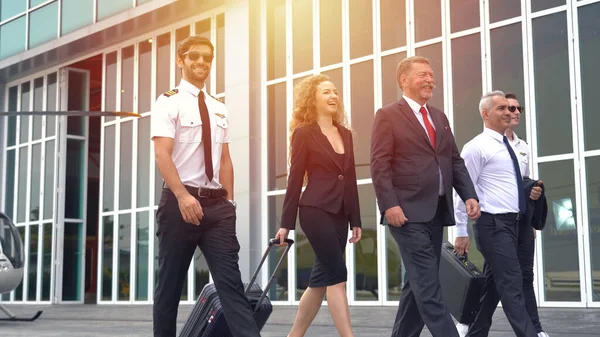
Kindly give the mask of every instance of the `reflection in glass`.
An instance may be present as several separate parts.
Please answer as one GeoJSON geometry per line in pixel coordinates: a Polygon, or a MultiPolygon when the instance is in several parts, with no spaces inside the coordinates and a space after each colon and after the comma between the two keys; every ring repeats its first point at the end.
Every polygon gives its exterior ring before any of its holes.
{"type": "Polygon", "coordinates": [[[429,101],[428,104],[442,110],[444,109],[444,87],[443,83],[444,79],[443,74],[443,68],[442,43],[438,43],[415,49],[415,55],[428,58],[431,67],[434,73],[435,85],[436,87],[434,91],[433,96],[429,101]]]}
{"type": "Polygon", "coordinates": [[[577,209],[574,180],[574,165],[572,159],[563,161],[543,163],[539,164],[539,179],[544,181],[548,211],[545,229],[541,232],[543,247],[543,274],[545,297],[545,301],[580,301],[580,283],[578,250],[577,209]]]}
{"type": "Polygon", "coordinates": [[[136,207],[145,207],[149,205],[150,181],[150,170],[154,162],[151,158],[155,158],[151,152],[150,127],[150,117],[147,116],[142,118],[138,119],[138,138],[137,161],[137,169],[135,172],[137,179],[137,198],[136,207]]]}
{"type": "MultiPolygon", "coordinates": [[[[286,301],[289,299],[288,286],[288,259],[286,258],[281,265],[272,287],[270,288],[268,296],[273,301],[286,301]]],[[[281,212],[285,195],[268,196],[268,209],[269,223],[268,237],[273,238],[279,229],[281,224],[281,212]]],[[[296,268],[299,268],[301,262],[306,258],[299,254],[299,249],[306,249],[307,246],[312,251],[307,241],[296,238],[294,246],[298,255],[296,260],[297,266],[296,268]]],[[[270,254],[268,259],[269,271],[269,275],[272,274],[284,250],[282,249],[277,249],[277,253],[270,254]]],[[[312,257],[310,261],[312,266],[312,257]]],[[[296,228],[299,228],[298,223],[296,228]]]]}
{"type": "MultiPolygon", "coordinates": [[[[224,14],[219,14],[216,19],[216,40],[215,47],[217,54],[216,60],[216,64],[213,63],[213,71],[216,71],[216,93],[220,94],[225,92],[225,60],[226,56],[225,41],[225,27],[224,14]]],[[[206,89],[210,89],[209,81],[206,89]]],[[[210,76],[206,79],[209,80],[210,76]]]]}
{"type": "Polygon", "coordinates": [[[210,279],[210,274],[209,270],[208,265],[204,256],[199,248],[196,248],[193,258],[194,267],[195,275],[195,285],[194,283],[195,290],[195,294],[194,298],[198,298],[201,292],[205,285],[209,283],[210,279]]]}
{"type": "MultiPolygon", "coordinates": [[[[34,80],[33,99],[33,111],[43,111],[43,91],[44,89],[43,84],[45,78],[41,77],[34,80]]],[[[33,116],[33,140],[37,140],[42,137],[43,121],[43,116],[33,116]]]]}
{"type": "Polygon", "coordinates": [[[386,232],[387,258],[386,264],[387,266],[387,301],[399,301],[401,296],[402,290],[404,283],[404,269],[402,265],[402,261],[399,249],[397,244],[390,232],[388,226],[386,226],[385,231],[386,232]]]}
{"type": "Polygon", "coordinates": [[[115,125],[105,126],[104,133],[104,147],[103,170],[103,211],[110,211],[114,210],[115,167],[115,137],[116,139],[115,125]]]}
{"type": "MultiPolygon", "coordinates": [[[[165,92],[171,89],[170,86],[170,65],[171,59],[170,44],[171,40],[170,33],[166,33],[157,37],[157,44],[156,51],[157,55],[156,72],[156,93],[157,97],[161,95],[165,92]]],[[[179,70],[176,68],[176,72],[179,70]]]]}
{"type": "Polygon", "coordinates": [[[131,205],[132,189],[132,147],[133,125],[133,121],[131,121],[121,123],[120,134],[120,141],[119,154],[120,158],[119,171],[119,183],[118,187],[119,191],[119,210],[129,209],[133,206],[131,205]]]}
{"type": "Polygon", "coordinates": [[[382,107],[392,103],[396,102],[402,98],[402,91],[399,86],[396,76],[396,70],[397,66],[406,56],[406,52],[402,52],[402,53],[390,55],[382,57],[382,84],[382,107]]]}
{"type": "Polygon", "coordinates": [[[152,102],[151,93],[151,81],[152,47],[152,43],[147,40],[139,43],[139,57],[138,88],[138,103],[137,112],[142,113],[150,111],[152,102]]]}
{"type": "Polygon", "coordinates": [[[405,0],[380,0],[381,47],[382,51],[400,47],[406,45],[406,7],[405,0]]]}
{"type": "Polygon", "coordinates": [[[378,243],[377,235],[378,217],[378,213],[375,202],[376,198],[374,189],[372,184],[362,185],[358,187],[362,225],[362,237],[360,241],[354,245],[355,253],[355,282],[356,286],[355,293],[355,300],[362,301],[368,300],[375,301],[379,299],[378,290],[378,266],[377,259],[378,255],[377,251],[378,243]]]}
{"type": "MultiPolygon", "coordinates": [[[[524,78],[521,23],[517,23],[490,30],[490,41],[492,77],[492,88],[503,91],[506,93],[510,92],[515,93],[521,105],[525,105],[524,78]]],[[[519,125],[515,131],[520,139],[526,139],[526,116],[522,114],[519,125]]]]}
{"type": "MultiPolygon", "coordinates": [[[[26,16],[21,16],[21,17],[10,22],[0,26],[0,59],[14,55],[25,50],[26,36],[25,37],[26,27],[26,16]]],[[[9,2],[7,1],[2,1],[2,4],[9,2]]]]}
{"type": "Polygon", "coordinates": [[[66,177],[65,188],[65,217],[71,219],[83,219],[83,202],[85,201],[84,188],[84,182],[87,176],[86,168],[84,164],[85,156],[85,144],[83,140],[67,139],[66,177]]]}
{"type": "Polygon", "coordinates": [[[29,43],[28,48],[30,49],[50,40],[57,38],[58,14],[58,2],[54,2],[34,11],[29,13],[29,43]]]}
{"type": "Polygon", "coordinates": [[[3,21],[16,15],[26,11],[27,7],[27,0],[2,0],[0,3],[0,21],[3,21]]]}
{"type": "Polygon", "coordinates": [[[132,1],[128,0],[97,0],[97,11],[98,21],[123,11],[127,9],[132,7],[132,1]]]}
{"type": "Polygon", "coordinates": [[[370,178],[370,153],[372,125],[374,117],[374,96],[372,88],[374,87],[373,65],[373,61],[369,61],[356,64],[350,66],[351,82],[351,120],[352,127],[356,134],[354,138],[354,151],[357,179],[363,179],[370,178]]]}
{"type": "MultiPolygon", "coordinates": [[[[177,29],[175,32],[175,41],[176,45],[190,35],[190,27],[189,25],[177,29]]],[[[177,85],[179,84],[182,77],[182,74],[181,69],[177,68],[175,72],[175,84],[177,85]]]]}
{"type": "Polygon", "coordinates": [[[54,189],[55,159],[55,155],[56,151],[55,146],[55,140],[50,140],[45,143],[44,166],[44,187],[43,194],[44,192],[43,203],[44,214],[43,217],[45,219],[53,219],[54,204],[53,206],[54,195],[55,187],[54,189]]]}
{"type": "Polygon", "coordinates": [[[349,19],[352,24],[349,25],[350,45],[350,58],[353,59],[368,55],[373,54],[373,21],[372,19],[373,5],[371,1],[357,0],[349,0],[349,19]]]}
{"type": "Polygon", "coordinates": [[[85,239],[83,235],[83,224],[79,223],[65,223],[64,232],[63,274],[62,297],[62,301],[83,301],[83,263],[85,239]]]}
{"type": "Polygon", "coordinates": [[[342,62],[342,0],[329,0],[327,1],[320,1],[320,46],[321,54],[320,63],[321,67],[330,65],[342,62]]]}
{"type": "MultiPolygon", "coordinates": [[[[8,117],[7,136],[7,146],[12,146],[16,144],[17,140],[17,132],[16,134],[17,126],[17,117],[15,116],[8,117]]],[[[10,87],[8,94],[8,111],[17,111],[18,103],[18,86],[10,87]]]]}
{"type": "Polygon", "coordinates": [[[148,285],[149,257],[149,242],[150,238],[149,225],[150,225],[149,212],[139,212],[136,216],[136,234],[137,232],[136,241],[137,249],[136,258],[137,260],[135,264],[136,270],[136,293],[135,300],[140,301],[148,300],[149,289],[148,285]]]}
{"type": "Polygon", "coordinates": [[[596,302],[600,301],[600,157],[591,157],[586,159],[587,189],[588,215],[590,245],[590,253],[592,280],[592,300],[596,302]]]}
{"type": "Polygon", "coordinates": [[[538,156],[544,156],[562,154],[573,152],[573,142],[567,141],[572,139],[571,116],[570,85],[568,44],[566,11],[533,19],[533,49],[536,111],[538,139],[538,156]]]}
{"type": "Polygon", "coordinates": [[[490,23],[493,23],[507,19],[519,16],[521,15],[521,0],[489,0],[489,7],[490,23]]]}
{"type": "Polygon", "coordinates": [[[131,214],[120,214],[118,217],[118,247],[113,247],[118,249],[117,263],[118,269],[118,287],[117,285],[118,292],[117,299],[121,301],[128,301],[130,298],[130,292],[131,260],[130,261],[131,253],[131,214]]]}
{"type": "Polygon", "coordinates": [[[441,1],[437,0],[420,0],[414,2],[415,39],[415,42],[418,42],[442,36],[442,28],[441,24],[442,20],[441,9],[441,1]]]}
{"type": "Polygon", "coordinates": [[[459,150],[469,141],[483,130],[483,123],[478,108],[482,92],[482,76],[480,38],[480,34],[474,34],[464,37],[453,39],[451,43],[452,53],[452,75],[453,94],[454,130],[457,146],[459,150]]]}
{"type": "Polygon", "coordinates": [[[38,259],[38,249],[39,229],[38,225],[29,225],[29,235],[28,274],[28,284],[27,301],[37,301],[37,281],[38,275],[37,271],[38,259]]]}
{"type": "Polygon", "coordinates": [[[312,0],[292,0],[292,34],[293,62],[293,72],[294,74],[309,70],[313,68],[313,13],[312,0]]]}
{"type": "Polygon", "coordinates": [[[41,279],[42,288],[41,301],[49,301],[50,299],[51,272],[52,268],[52,253],[53,231],[53,223],[45,223],[43,226],[43,232],[42,239],[43,237],[42,250],[40,253],[42,256],[42,281],[41,279]]]}
{"type": "MultiPolygon", "coordinates": [[[[42,143],[32,144],[31,172],[31,184],[29,194],[30,192],[30,207],[29,211],[30,221],[35,221],[40,220],[40,196],[41,168],[41,164],[42,154],[41,149],[42,143]]],[[[49,193],[53,193],[50,190],[49,193]]]]}
{"type": "Polygon", "coordinates": [[[113,236],[114,230],[114,220],[113,216],[104,216],[102,224],[102,250],[100,253],[102,257],[101,290],[101,299],[104,301],[108,301],[112,300],[113,259],[113,244],[114,240],[113,236]]]}
{"type": "Polygon", "coordinates": [[[21,223],[27,221],[26,216],[28,211],[26,208],[26,203],[28,191],[27,180],[27,169],[29,164],[28,159],[28,147],[23,147],[18,150],[19,151],[18,166],[19,168],[17,181],[18,187],[17,210],[17,216],[14,222],[18,222],[21,223]]]}
{"type": "Polygon", "coordinates": [[[83,1],[81,0],[62,0],[61,11],[61,36],[65,35],[69,33],[84,27],[93,23],[93,10],[94,2],[90,0],[83,1]]]}
{"type": "MultiPolygon", "coordinates": [[[[51,111],[57,109],[57,73],[50,73],[47,78],[47,110],[51,111]]],[[[46,116],[46,137],[54,136],[56,132],[57,125],[55,116],[46,116]]]]}
{"type": "MultiPolygon", "coordinates": [[[[68,95],[68,103],[67,107],[69,111],[87,111],[89,106],[89,78],[87,73],[79,71],[69,70],[68,73],[68,84],[69,88],[68,95]]],[[[87,119],[80,116],[69,116],[67,120],[67,134],[72,135],[85,136],[87,119]]]]}
{"type": "Polygon", "coordinates": [[[267,79],[270,80],[285,76],[286,72],[286,0],[268,0],[267,3],[267,73],[267,79]]]}
{"type": "MultiPolygon", "coordinates": [[[[19,140],[21,144],[25,143],[29,141],[29,124],[30,126],[32,116],[22,115],[24,116],[19,116],[20,124],[20,133],[19,140]]],[[[30,93],[31,87],[30,82],[26,82],[21,85],[21,102],[20,111],[31,111],[30,106],[30,99],[31,91],[30,93]]]]}
{"type": "Polygon", "coordinates": [[[16,160],[15,151],[17,151],[13,149],[6,151],[6,176],[4,194],[4,212],[10,219],[14,219],[14,190],[16,178],[16,160]]]}
{"type": "Polygon", "coordinates": [[[479,27],[480,23],[480,14],[479,1],[465,0],[454,0],[450,2],[450,10],[451,32],[452,33],[458,32],[474,28],[479,27]]]}
{"type": "Polygon", "coordinates": [[[600,55],[600,23],[597,18],[600,17],[600,3],[596,3],[589,5],[580,7],[578,11],[579,15],[579,38],[582,92],[582,107],[584,123],[583,124],[584,130],[585,150],[593,150],[600,149],[600,134],[597,130],[597,126],[600,125],[600,114],[597,113],[597,107],[600,106],[600,95],[597,94],[597,79],[600,78],[600,68],[598,65],[598,55],[600,55]]]}
{"type": "Polygon", "coordinates": [[[558,6],[565,5],[566,1],[567,0],[531,0],[531,12],[535,12],[556,7],[558,6]]]}
{"type": "Polygon", "coordinates": [[[268,190],[283,189],[287,186],[287,169],[288,165],[287,152],[288,141],[287,132],[288,127],[286,113],[286,82],[267,87],[268,117],[267,121],[268,136],[268,190]]]}

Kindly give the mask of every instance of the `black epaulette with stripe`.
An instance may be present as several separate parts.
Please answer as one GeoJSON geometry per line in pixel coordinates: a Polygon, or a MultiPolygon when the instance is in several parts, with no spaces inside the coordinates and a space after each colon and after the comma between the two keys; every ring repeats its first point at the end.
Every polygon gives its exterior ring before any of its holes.
{"type": "Polygon", "coordinates": [[[169,97],[174,95],[178,93],[178,89],[173,89],[168,91],[163,94],[164,96],[169,97]]]}

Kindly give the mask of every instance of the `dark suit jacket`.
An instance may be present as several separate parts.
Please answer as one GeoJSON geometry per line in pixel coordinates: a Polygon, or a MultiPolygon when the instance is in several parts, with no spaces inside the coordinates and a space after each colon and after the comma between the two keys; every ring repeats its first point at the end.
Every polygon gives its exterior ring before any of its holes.
{"type": "Polygon", "coordinates": [[[463,200],[477,197],[470,177],[458,150],[447,118],[441,111],[431,106],[427,106],[436,130],[436,149],[432,148],[429,137],[405,99],[379,109],[376,113],[372,130],[371,151],[371,174],[381,214],[391,207],[400,206],[409,222],[430,222],[436,214],[439,192],[439,166],[443,178],[446,200],[450,215],[444,225],[454,225],[453,198],[453,186],[463,200]]]}
{"type": "Polygon", "coordinates": [[[351,227],[361,227],[361,222],[353,147],[352,135],[351,131],[341,126],[337,126],[339,131],[343,138],[345,152],[343,166],[338,166],[338,161],[334,159],[336,154],[327,137],[322,133],[318,124],[314,123],[310,125],[299,127],[294,131],[291,142],[292,150],[291,165],[288,180],[288,184],[282,211],[281,228],[295,229],[298,206],[313,206],[328,212],[336,214],[343,208],[344,212],[348,216],[351,227]],[[300,197],[306,171],[308,178],[308,183],[305,190],[300,197]]]}
{"type": "Polygon", "coordinates": [[[530,225],[538,230],[542,230],[545,226],[548,211],[547,202],[545,196],[544,188],[543,184],[541,185],[542,189],[542,193],[539,199],[535,201],[529,198],[529,196],[533,187],[537,186],[537,180],[533,180],[529,178],[524,178],[524,185],[525,195],[527,199],[527,210],[525,216],[521,220],[521,225],[530,225]]]}

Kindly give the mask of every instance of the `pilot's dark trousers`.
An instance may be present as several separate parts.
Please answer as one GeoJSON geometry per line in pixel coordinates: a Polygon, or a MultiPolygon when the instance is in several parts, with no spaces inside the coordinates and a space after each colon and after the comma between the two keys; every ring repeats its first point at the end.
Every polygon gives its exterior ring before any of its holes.
{"type": "Polygon", "coordinates": [[[425,324],[433,337],[458,337],[459,335],[448,309],[443,300],[439,276],[439,267],[444,228],[448,221],[449,211],[444,197],[440,197],[436,214],[429,223],[419,223],[409,222],[400,227],[388,226],[392,235],[397,242],[406,271],[407,282],[404,284],[392,333],[392,337],[419,337],[425,324]]]}
{"type": "Polygon", "coordinates": [[[179,303],[183,285],[196,247],[200,248],[206,260],[214,281],[217,292],[221,301],[226,321],[236,323],[228,325],[234,337],[259,337],[260,333],[252,314],[250,305],[245,295],[238,264],[240,247],[236,235],[236,216],[234,206],[223,197],[213,198],[198,198],[202,206],[204,215],[199,226],[187,223],[183,220],[176,198],[170,189],[163,189],[157,213],[157,235],[159,242],[159,265],[157,285],[155,289],[153,315],[155,337],[176,337],[176,322],[179,303]]]}

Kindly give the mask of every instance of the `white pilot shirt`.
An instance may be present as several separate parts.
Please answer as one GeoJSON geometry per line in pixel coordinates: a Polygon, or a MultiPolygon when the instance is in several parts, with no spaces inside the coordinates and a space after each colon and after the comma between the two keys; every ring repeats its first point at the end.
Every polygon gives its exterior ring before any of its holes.
{"type": "Polygon", "coordinates": [[[208,109],[211,127],[213,172],[213,180],[209,182],[205,172],[204,157],[204,147],[202,141],[202,123],[198,105],[198,95],[201,90],[183,78],[177,88],[158,97],[151,113],[151,137],[166,137],[174,139],[174,146],[172,154],[173,161],[183,184],[191,187],[222,188],[219,179],[220,163],[223,143],[230,143],[228,116],[228,112],[224,103],[207,94],[205,88],[201,88],[205,96],[205,102],[208,109]]]}
{"type": "MultiPolygon", "coordinates": [[[[465,145],[461,154],[475,188],[479,201],[481,211],[492,214],[515,213],[519,212],[518,190],[514,166],[507,148],[503,141],[503,135],[488,128],[484,128],[484,131],[465,145]]],[[[455,191],[454,194],[455,217],[458,237],[468,236],[467,226],[468,218],[464,203],[455,191]]]]}
{"type": "Polygon", "coordinates": [[[530,169],[529,165],[530,151],[528,144],[524,141],[518,138],[517,134],[513,132],[513,140],[508,138],[509,142],[513,149],[518,160],[520,166],[522,178],[526,178],[530,176],[530,169]]]}
{"type": "MultiPolygon", "coordinates": [[[[407,96],[403,95],[403,97],[407,102],[415,114],[416,118],[424,129],[429,139],[429,135],[426,128],[424,121],[423,116],[419,111],[421,107],[418,103],[407,96]]],[[[445,191],[443,183],[443,177],[441,172],[441,168],[438,167],[438,172],[440,177],[439,184],[439,195],[441,196],[445,194],[445,191]]],[[[433,129],[437,131],[426,103],[423,107],[424,107],[427,112],[427,116],[429,121],[433,128],[433,129]]],[[[431,144],[431,139],[430,142],[431,144]]]]}

